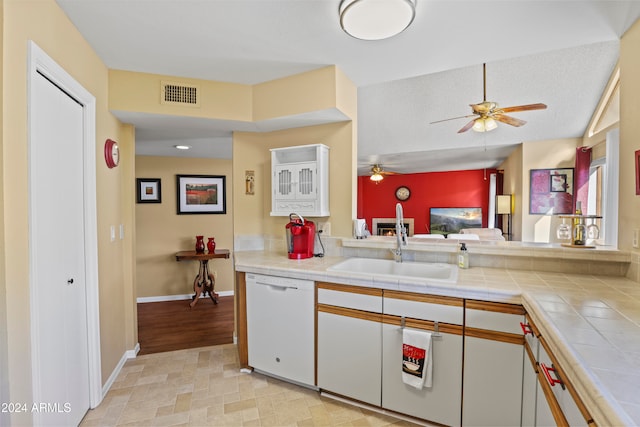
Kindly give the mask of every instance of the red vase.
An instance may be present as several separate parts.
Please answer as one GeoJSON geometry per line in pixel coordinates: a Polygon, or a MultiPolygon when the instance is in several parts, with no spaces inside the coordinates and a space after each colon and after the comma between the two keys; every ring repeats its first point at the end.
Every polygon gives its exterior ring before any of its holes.
{"type": "Polygon", "coordinates": [[[205,249],[205,245],[204,243],[203,236],[196,236],[196,242],[195,249],[197,253],[203,253],[205,249]]]}
{"type": "Polygon", "coordinates": [[[207,246],[209,254],[210,253],[214,253],[215,251],[216,244],[213,237],[209,237],[211,238],[208,238],[207,246]]]}

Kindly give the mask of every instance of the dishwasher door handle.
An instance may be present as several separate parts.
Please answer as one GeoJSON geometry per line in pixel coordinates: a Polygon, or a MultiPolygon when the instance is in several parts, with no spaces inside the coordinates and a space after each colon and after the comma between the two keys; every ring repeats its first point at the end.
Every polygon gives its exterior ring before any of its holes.
{"type": "Polygon", "coordinates": [[[285,291],[288,289],[296,290],[299,288],[294,286],[289,286],[281,285],[271,284],[260,282],[256,282],[257,285],[266,286],[279,290],[283,290],[285,291]]]}

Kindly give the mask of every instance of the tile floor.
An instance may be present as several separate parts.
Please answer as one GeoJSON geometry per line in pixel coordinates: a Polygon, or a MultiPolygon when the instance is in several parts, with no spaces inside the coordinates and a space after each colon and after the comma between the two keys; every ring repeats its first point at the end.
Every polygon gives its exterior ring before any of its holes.
{"type": "Polygon", "coordinates": [[[413,426],[414,424],[320,396],[318,392],[284,382],[256,373],[240,373],[236,345],[230,344],[146,355],[127,361],[102,403],[86,415],[80,426],[355,426],[413,426]]]}

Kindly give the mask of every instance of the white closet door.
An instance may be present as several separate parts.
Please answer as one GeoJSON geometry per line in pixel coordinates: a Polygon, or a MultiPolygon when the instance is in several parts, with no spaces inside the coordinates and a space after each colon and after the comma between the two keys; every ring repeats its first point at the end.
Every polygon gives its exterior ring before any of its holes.
{"type": "Polygon", "coordinates": [[[34,371],[36,394],[43,405],[34,418],[40,425],[78,425],[90,405],[86,287],[85,274],[83,192],[83,107],[46,78],[39,74],[31,90],[36,91],[30,126],[31,132],[30,165],[32,169],[30,186],[31,198],[31,250],[32,292],[35,296],[32,317],[36,323],[37,346],[34,350],[34,371]]]}

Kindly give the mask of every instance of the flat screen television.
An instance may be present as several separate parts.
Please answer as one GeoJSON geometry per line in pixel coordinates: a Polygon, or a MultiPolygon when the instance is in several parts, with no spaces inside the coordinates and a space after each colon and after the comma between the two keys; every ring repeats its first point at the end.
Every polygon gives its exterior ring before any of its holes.
{"type": "Polygon", "coordinates": [[[478,207],[470,208],[430,208],[430,234],[444,234],[445,236],[451,233],[459,233],[461,229],[468,228],[482,228],[482,208],[478,207]]]}

